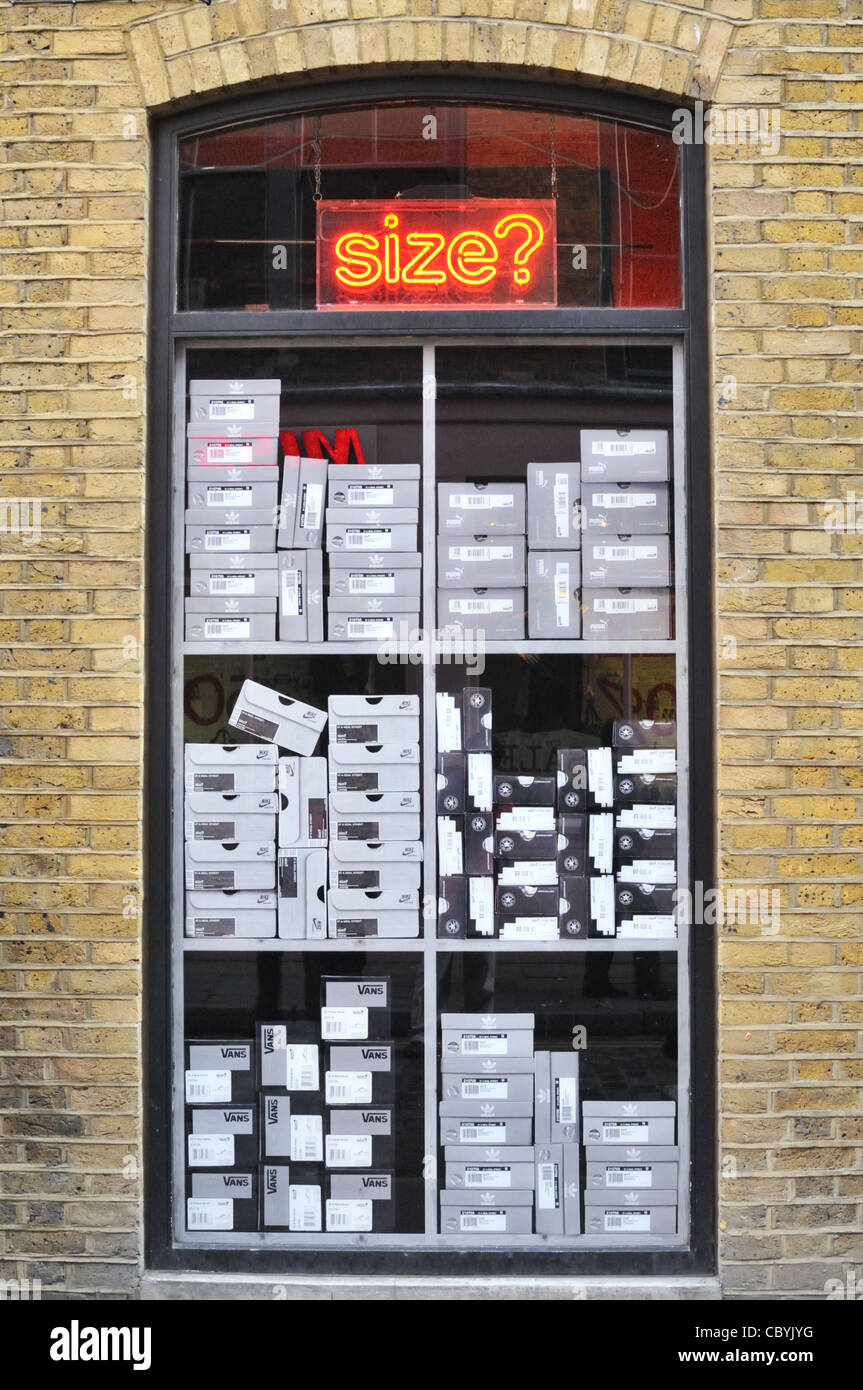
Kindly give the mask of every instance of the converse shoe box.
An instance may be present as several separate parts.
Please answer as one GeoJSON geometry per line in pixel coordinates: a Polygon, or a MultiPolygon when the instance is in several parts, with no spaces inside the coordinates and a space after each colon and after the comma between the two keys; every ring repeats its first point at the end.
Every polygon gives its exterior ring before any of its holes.
{"type": "Polygon", "coordinates": [[[190,404],[190,418],[193,423],[251,422],[277,434],[278,428],[281,382],[277,379],[192,379],[189,384],[190,404]]]}
{"type": "Polygon", "coordinates": [[[257,1129],[254,1104],[237,1105],[222,1107],[214,1106],[187,1109],[187,1164],[190,1169],[202,1168],[225,1169],[235,1167],[248,1168],[257,1161],[257,1129]]]}
{"type": "Polygon", "coordinates": [[[674,1145],[676,1105],[674,1101],[584,1101],[582,1105],[583,1141],[586,1145],[674,1145]]]}
{"type": "Polygon", "coordinates": [[[330,938],[378,937],[395,938],[414,938],[419,936],[419,914],[418,895],[414,892],[347,890],[331,889],[328,895],[328,934],[330,938]]]}
{"type": "Polygon", "coordinates": [[[677,797],[677,778],[675,773],[625,773],[615,776],[613,786],[614,802],[619,814],[623,814],[623,808],[637,804],[643,809],[647,805],[657,808],[665,808],[673,815],[677,797]]]}
{"type": "Polygon", "coordinates": [[[599,535],[618,536],[662,535],[669,533],[670,513],[669,487],[666,483],[644,484],[629,481],[595,485],[585,484],[583,489],[584,521],[587,540],[599,535]]]}
{"type": "Polygon", "coordinates": [[[578,550],[581,544],[581,512],[580,503],[581,485],[579,463],[542,464],[529,463],[527,467],[527,529],[528,543],[532,550],[578,550]]]}
{"type": "Polygon", "coordinates": [[[462,746],[466,752],[492,752],[492,690],[486,687],[465,687],[462,691],[461,723],[462,727],[462,746]]]}
{"type": "Polygon", "coordinates": [[[463,875],[447,875],[439,878],[438,889],[437,935],[441,939],[464,939],[467,934],[467,878],[463,875]]]}
{"type": "Polygon", "coordinates": [[[467,758],[464,752],[439,753],[437,761],[436,800],[436,809],[439,814],[454,815],[463,814],[466,808],[467,779],[467,758]]]}
{"type": "Polygon", "coordinates": [[[591,1189],[585,1190],[585,1234],[621,1235],[642,1234],[675,1234],[677,1230],[677,1191],[655,1191],[648,1193],[638,1188],[621,1190],[612,1194],[591,1189]]]}
{"type": "Polygon", "coordinates": [[[551,776],[538,776],[510,775],[495,775],[493,796],[495,808],[501,811],[519,807],[555,807],[556,779],[551,776]]]}
{"type": "Polygon", "coordinates": [[[580,432],[581,475],[585,482],[661,482],[669,478],[668,432],[664,430],[626,429],[585,429],[580,432]]]}
{"type": "Polygon", "coordinates": [[[666,917],[675,915],[675,887],[670,884],[661,885],[642,883],[628,883],[617,879],[614,888],[614,903],[618,921],[646,916],[659,916],[666,917]]]}
{"type": "Polygon", "coordinates": [[[283,847],[278,850],[278,934],[281,939],[325,939],[327,934],[327,848],[305,848],[283,847]]]}
{"type": "Polygon", "coordinates": [[[275,888],[276,874],[275,863],[276,857],[275,842],[242,841],[226,843],[206,840],[185,843],[185,886],[187,890],[270,890],[275,888]]]}
{"type": "Polygon", "coordinates": [[[438,626],[443,631],[457,634],[481,631],[486,640],[522,640],[525,635],[525,590],[521,588],[497,588],[465,589],[439,589],[438,594],[438,626]]]}
{"type": "Polygon", "coordinates": [[[275,747],[247,744],[186,743],[184,751],[184,783],[186,793],[255,794],[276,793],[278,753],[275,747]]]}
{"type": "Polygon", "coordinates": [[[523,536],[489,535],[467,535],[456,538],[441,535],[438,539],[438,557],[437,582],[440,589],[459,589],[479,587],[491,588],[524,585],[526,581],[526,546],[523,536]]]}
{"type": "Polygon", "coordinates": [[[372,509],[398,509],[419,507],[420,466],[415,464],[371,465],[339,465],[330,463],[328,469],[328,489],[327,500],[329,508],[372,509]]]}
{"type": "Polygon", "coordinates": [[[393,1166],[395,1153],[392,1107],[361,1107],[355,1108],[330,1108],[327,1115],[328,1130],[325,1136],[325,1164],[328,1169],[356,1169],[389,1168],[393,1166]]]}
{"type": "Polygon", "coordinates": [[[275,467],[278,462],[278,441],[276,432],[257,422],[234,420],[216,428],[207,421],[195,421],[187,426],[187,458],[189,466],[208,467],[275,467]]]}
{"type": "Polygon", "coordinates": [[[533,1234],[533,1191],[506,1190],[502,1191],[485,1190],[468,1193],[446,1189],[440,1193],[441,1217],[441,1234],[533,1234]]]}
{"type": "Polygon", "coordinates": [[[671,583],[670,541],[668,535],[642,536],[636,539],[620,535],[586,539],[583,551],[582,570],[582,581],[586,587],[669,587],[671,583]]]}
{"type": "Polygon", "coordinates": [[[416,599],[415,610],[419,609],[421,570],[421,557],[419,553],[363,554],[342,553],[333,549],[329,554],[329,598],[366,597],[384,600],[397,597],[416,599]]]}
{"type": "Polygon", "coordinates": [[[187,1228],[190,1232],[205,1230],[253,1231],[258,1229],[257,1179],[253,1172],[215,1172],[203,1170],[188,1173],[188,1195],[186,1206],[187,1228]]]}
{"type": "Polygon", "coordinates": [[[419,791],[419,742],[378,745],[370,744],[337,744],[331,740],[328,750],[328,785],[330,793],[341,792],[388,793],[419,791]]]}
{"type": "Polygon", "coordinates": [[[585,1149],[586,1165],[586,1188],[594,1190],[604,1191],[606,1195],[622,1190],[677,1191],[679,1172],[679,1149],[672,1145],[633,1145],[611,1153],[608,1146],[590,1146],[585,1149]]]}
{"type": "Polygon", "coordinates": [[[320,1089],[319,1049],[317,1044],[295,1040],[288,1024],[263,1022],[256,1025],[259,1085],[261,1089],[275,1088],[290,1091],[305,1091],[315,1093],[320,1089]]]}
{"type": "Polygon", "coordinates": [[[577,813],[566,813],[557,817],[557,866],[559,876],[568,875],[582,876],[588,872],[588,860],[589,840],[588,823],[596,818],[577,813]]]}
{"type": "Polygon", "coordinates": [[[331,841],[329,848],[329,884],[331,889],[352,889],[374,891],[407,891],[418,889],[420,885],[423,848],[421,841],[384,842],[349,841],[331,841]]]}
{"type": "Polygon", "coordinates": [[[586,811],[588,803],[587,767],[587,750],[582,748],[557,750],[557,771],[556,776],[557,808],[560,813],[586,811]]]}
{"type": "Polygon", "coordinates": [[[390,1005],[390,982],[388,977],[324,976],[321,982],[322,1007],[321,1012],[321,1035],[324,1041],[341,1042],[379,1041],[391,1036],[390,1005]]]}
{"type": "Polygon", "coordinates": [[[254,681],[246,680],[242,685],[238,699],[228,719],[231,725],[256,738],[270,741],[292,752],[305,756],[312,755],[327,721],[326,713],[254,681]]]}
{"type": "Polygon", "coordinates": [[[245,1040],[187,1041],[185,1048],[185,1099],[187,1104],[212,1104],[229,1105],[253,1100],[255,1086],[255,1057],[253,1045],[245,1040]]]}
{"type": "Polygon", "coordinates": [[[272,598],[232,598],[194,597],[185,599],[185,639],[190,642],[207,641],[274,641],[276,632],[276,600],[272,598]]]}
{"type": "Polygon", "coordinates": [[[494,873],[494,820],[491,812],[467,812],[463,818],[464,850],[464,871],[467,876],[488,877],[494,873]]]}
{"type": "Polygon", "coordinates": [[[330,1046],[326,1088],[327,1104],[350,1104],[372,1105],[392,1104],[395,1092],[395,1049],[392,1042],[359,1043],[330,1046]],[[349,1101],[345,1097],[345,1086],[348,1093],[357,1098],[349,1101]]]}
{"type": "Polygon", "coordinates": [[[583,621],[582,626],[584,639],[607,641],[634,640],[668,640],[672,634],[672,595],[669,589],[626,588],[610,589],[584,588],[582,592],[583,621]]]}
{"type": "Polygon", "coordinates": [[[189,556],[190,572],[190,595],[195,597],[260,598],[278,598],[278,560],[275,554],[245,554],[238,552],[219,557],[196,553],[189,556]]]}
{"type": "Polygon", "coordinates": [[[274,891],[240,891],[194,891],[186,893],[185,914],[185,935],[194,938],[234,938],[265,939],[275,937],[277,921],[277,897],[274,891]]]}
{"type": "Polygon", "coordinates": [[[279,758],[278,777],[279,795],[278,840],[280,848],[293,847],[322,847],[328,842],[328,815],[327,760],[322,757],[305,757],[292,756],[279,758]]]}
{"type": "Polygon", "coordinates": [[[525,536],[525,483],[438,483],[438,528],[440,536],[487,534],[525,536]]]}

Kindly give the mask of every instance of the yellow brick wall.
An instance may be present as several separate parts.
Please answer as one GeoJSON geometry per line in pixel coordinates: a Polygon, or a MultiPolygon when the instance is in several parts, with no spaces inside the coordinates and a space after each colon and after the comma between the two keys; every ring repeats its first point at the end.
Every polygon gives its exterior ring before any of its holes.
{"type": "Polygon", "coordinates": [[[142,540],[150,112],[324,73],[436,64],[608,86],[649,94],[780,111],[783,138],[777,155],[747,145],[712,147],[709,187],[718,627],[720,883],[780,888],[781,924],[730,923],[720,945],[720,1229],[724,1286],[730,1297],[816,1297],[859,1256],[863,1189],[861,1096],[861,750],[860,537],[823,529],[824,504],[854,488],[859,458],[863,179],[857,155],[863,39],[862,0],[695,0],[685,5],[622,0],[240,0],[0,5],[0,199],[0,406],[3,498],[41,498],[41,537],[0,534],[0,724],[0,1278],[40,1279],[43,1287],[133,1297],[140,1269],[140,937],[142,540]]]}

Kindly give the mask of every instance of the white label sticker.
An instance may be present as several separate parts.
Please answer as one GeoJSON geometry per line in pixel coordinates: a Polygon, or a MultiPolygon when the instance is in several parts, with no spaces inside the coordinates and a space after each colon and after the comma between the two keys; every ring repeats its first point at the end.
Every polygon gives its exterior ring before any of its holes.
{"type": "Polygon", "coordinates": [[[625,545],[607,545],[602,544],[593,546],[593,560],[625,562],[629,563],[638,560],[656,560],[658,556],[658,547],[654,545],[629,544],[625,545]]]}
{"type": "Polygon", "coordinates": [[[570,533],[569,518],[569,475],[565,473],[555,473],[553,498],[556,538],[561,539],[568,538],[570,533]]]}
{"type": "Polygon", "coordinates": [[[651,804],[639,804],[629,807],[622,808],[617,815],[616,824],[618,828],[635,828],[642,827],[672,829],[676,828],[676,809],[674,805],[651,804]]]}
{"type": "Polygon", "coordinates": [[[536,1170],[536,1207],[543,1210],[556,1210],[559,1205],[559,1178],[556,1164],[552,1162],[538,1162],[536,1170]]]}
{"type": "Polygon", "coordinates": [[[320,483],[306,483],[303,488],[297,520],[300,530],[314,531],[320,529],[323,508],[324,490],[324,485],[320,483]]]}
{"type": "Polygon", "coordinates": [[[187,1203],[187,1226],[189,1230],[205,1229],[214,1230],[233,1230],[233,1200],[228,1198],[188,1198],[187,1203]]]}
{"type": "Polygon", "coordinates": [[[289,1226],[292,1231],[321,1231],[321,1188],[316,1185],[293,1185],[289,1185],[289,1226]]]}
{"type": "Polygon", "coordinates": [[[347,1007],[325,1007],[321,1011],[322,1039],[366,1039],[368,1035],[368,1010],[367,1006],[347,1007]]]}
{"type": "Polygon", "coordinates": [[[464,1171],[464,1187],[483,1188],[490,1190],[512,1188],[512,1173],[510,1168],[505,1166],[496,1167],[466,1167],[464,1171]]]}
{"type": "Polygon", "coordinates": [[[472,1232],[502,1232],[506,1230],[506,1215],[505,1211],[478,1210],[460,1213],[460,1230],[465,1233],[472,1232]]]}
{"type": "Polygon", "coordinates": [[[327,1134],[326,1139],[326,1167],[333,1168],[371,1167],[372,1162],[372,1135],[337,1135],[327,1134]]]}
{"type": "Polygon", "coordinates": [[[562,1125],[572,1125],[577,1122],[578,1114],[578,1089],[576,1077],[558,1076],[556,1080],[555,1091],[555,1122],[562,1125]]]}
{"type": "Polygon", "coordinates": [[[677,925],[673,915],[661,914],[636,914],[631,918],[619,921],[617,929],[617,938],[675,938],[677,934],[677,925]]]}
{"type": "Polygon", "coordinates": [[[514,550],[512,546],[468,545],[451,545],[449,549],[449,560],[459,562],[487,562],[492,563],[496,561],[507,563],[512,563],[514,559],[514,550]]]}
{"type": "Polygon", "coordinates": [[[512,613],[514,609],[514,601],[510,599],[495,599],[491,598],[473,599],[455,599],[449,598],[448,609],[450,613],[487,615],[494,613],[512,613]]]}
{"type": "Polygon", "coordinates": [[[644,748],[620,755],[618,761],[618,773],[651,774],[676,772],[676,750],[672,748],[662,748],[652,749],[644,748]]]}
{"type": "Polygon", "coordinates": [[[611,937],[615,936],[614,885],[612,878],[606,875],[590,877],[590,911],[596,930],[600,935],[611,937]]]}
{"type": "Polygon", "coordinates": [[[325,1075],[325,1096],[327,1105],[341,1105],[370,1104],[372,1100],[372,1075],[370,1071],[358,1072],[341,1072],[327,1071],[325,1075]]]}
{"type": "Polygon", "coordinates": [[[481,1143],[496,1144],[504,1142],[506,1127],[505,1122],[481,1122],[465,1121],[458,1124],[459,1143],[481,1143]]]}
{"type": "Polygon", "coordinates": [[[290,1117],[291,1146],[291,1159],[295,1162],[320,1162],[323,1158],[323,1134],[322,1117],[314,1115],[292,1115],[290,1117]]]}
{"type": "Polygon", "coordinates": [[[286,1089],[290,1091],[317,1091],[319,1087],[319,1075],[318,1048],[316,1044],[290,1044],[285,1047],[286,1055],[286,1089]]]}
{"type": "Polygon", "coordinates": [[[546,941],[558,939],[559,935],[559,926],[557,917],[531,916],[533,917],[519,917],[508,920],[501,926],[501,939],[538,940],[546,941]]]}
{"type": "Polygon", "coordinates": [[[252,440],[243,442],[230,442],[208,443],[206,449],[207,464],[239,463],[252,464],[254,447],[252,440]]]}
{"type": "Polygon", "coordinates": [[[392,536],[390,528],[349,528],[345,529],[345,544],[348,549],[358,550],[365,550],[392,549],[392,536]]]}
{"type": "Polygon", "coordinates": [[[204,541],[204,547],[206,551],[249,551],[251,547],[251,536],[249,530],[210,530],[205,532],[204,541]]]}
{"type": "Polygon", "coordinates": [[[555,617],[556,628],[568,628],[571,622],[570,609],[571,596],[570,589],[570,571],[569,564],[565,562],[558,562],[555,566],[554,593],[555,617]]]}
{"type": "Polygon", "coordinates": [[[649,1122],[645,1120],[638,1121],[614,1120],[603,1121],[601,1128],[601,1143],[641,1143],[646,1142],[649,1129],[649,1122]]]}
{"type": "Polygon", "coordinates": [[[301,610],[301,585],[300,570],[293,568],[283,568],[281,575],[282,580],[281,613],[283,617],[298,617],[301,610]]]}
{"type": "Polygon", "coordinates": [[[355,1231],[370,1232],[373,1227],[373,1204],[371,1200],[363,1199],[328,1199],[326,1203],[326,1231],[355,1231]]]}
{"type": "Polygon", "coordinates": [[[219,400],[214,399],[209,401],[208,417],[212,420],[252,420],[254,416],[254,399],[241,399],[219,400]]]}
{"type": "Polygon", "coordinates": [[[620,882],[639,883],[652,885],[661,884],[676,884],[676,865],[673,859],[665,860],[637,860],[630,864],[621,865],[619,872],[619,878],[620,882]]]}
{"type": "Polygon", "coordinates": [[[593,600],[593,612],[607,614],[633,614],[645,612],[657,612],[659,608],[658,598],[617,598],[613,599],[595,596],[593,600]]]}
{"type": "Polygon", "coordinates": [[[201,1102],[206,1103],[230,1103],[232,1098],[231,1083],[231,1072],[227,1070],[186,1070],[185,1075],[185,1098],[187,1103],[201,1102]]]}
{"type": "Polygon", "coordinates": [[[597,805],[603,807],[611,807],[613,800],[613,789],[611,749],[607,748],[587,749],[588,777],[588,787],[597,805]]]}
{"type": "Polygon", "coordinates": [[[506,1100],[508,1095],[508,1086],[507,1079],[502,1077],[491,1077],[489,1078],[462,1078],[460,1088],[460,1098],[469,1100],[478,1098],[506,1100]]]}
{"type": "Polygon", "coordinates": [[[540,886],[556,884],[558,880],[557,866],[555,861],[525,861],[500,866],[498,872],[498,883],[500,887],[525,885],[540,886]]]}
{"type": "Polygon", "coordinates": [[[374,595],[395,595],[395,574],[391,572],[385,573],[378,572],[376,573],[351,573],[348,578],[347,590],[349,595],[359,596],[374,595]]]}
{"type": "Polygon", "coordinates": [[[238,572],[236,573],[210,573],[208,579],[208,593],[213,596],[254,596],[255,592],[256,576],[254,572],[238,572]]]}
{"type": "Polygon", "coordinates": [[[598,508],[621,508],[630,509],[642,507],[655,507],[657,503],[657,494],[653,492],[636,493],[625,491],[593,494],[592,505],[598,508]]]}
{"type": "Polygon", "coordinates": [[[366,507],[393,506],[394,488],[392,484],[349,484],[347,491],[347,504],[351,506],[366,507]]]}
{"type": "Polygon", "coordinates": [[[493,802],[493,778],[492,757],[491,753],[468,753],[467,758],[468,792],[473,801],[475,810],[491,813],[493,802]]]}
{"type": "Polygon", "coordinates": [[[588,851],[594,872],[602,874],[610,874],[612,870],[613,844],[613,817],[610,812],[589,816],[588,851]]]}
{"type": "Polygon", "coordinates": [[[653,1171],[650,1166],[637,1167],[633,1166],[618,1168],[607,1168],[605,1174],[605,1183],[606,1187],[617,1186],[624,1186],[632,1188],[649,1188],[653,1185],[652,1181],[653,1171]]]}
{"type": "Polygon", "coordinates": [[[232,1167],[235,1160],[235,1146],[233,1133],[201,1134],[192,1134],[188,1135],[188,1159],[190,1167],[201,1166],[221,1166],[232,1167]]]}
{"type": "Polygon", "coordinates": [[[650,1231],[650,1213],[646,1211],[625,1210],[617,1212],[605,1212],[604,1227],[606,1231],[624,1230],[629,1231],[650,1231]]]}
{"type": "Polygon", "coordinates": [[[396,619],[392,617],[357,617],[348,619],[346,626],[347,636],[352,640],[367,639],[382,639],[394,636],[396,619]]]}
{"type": "Polygon", "coordinates": [[[619,456],[656,455],[656,442],[652,440],[639,440],[613,441],[593,440],[591,446],[591,454],[608,457],[619,456]]]}
{"type": "Polygon", "coordinates": [[[499,812],[495,827],[500,831],[555,831],[555,810],[553,806],[525,806],[499,812]]]}
{"type": "Polygon", "coordinates": [[[214,617],[205,619],[204,630],[204,636],[206,640],[249,640],[251,631],[251,620],[247,618],[224,618],[214,617]]]}
{"type": "Polygon", "coordinates": [[[449,504],[451,509],[490,510],[500,507],[505,508],[514,507],[515,501],[514,494],[504,494],[482,492],[466,494],[451,494],[449,504]]]}
{"type": "Polygon", "coordinates": [[[209,486],[206,490],[206,507],[252,507],[253,490],[251,486],[229,487],[209,486]]]}

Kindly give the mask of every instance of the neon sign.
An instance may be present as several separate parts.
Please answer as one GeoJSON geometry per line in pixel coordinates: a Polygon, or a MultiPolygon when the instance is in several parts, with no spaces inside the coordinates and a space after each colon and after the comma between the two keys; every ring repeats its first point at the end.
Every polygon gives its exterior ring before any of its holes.
{"type": "Polygon", "coordinates": [[[319,202],[317,214],[317,308],[455,308],[554,307],[556,303],[556,245],[554,200],[469,199],[465,200],[399,199],[319,202]]]}

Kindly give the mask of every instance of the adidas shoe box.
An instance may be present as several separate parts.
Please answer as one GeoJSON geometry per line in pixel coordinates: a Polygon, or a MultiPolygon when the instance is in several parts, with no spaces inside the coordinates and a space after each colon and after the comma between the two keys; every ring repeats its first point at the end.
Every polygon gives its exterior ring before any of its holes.
{"type": "Polygon", "coordinates": [[[385,509],[389,512],[398,509],[419,507],[420,466],[416,464],[364,465],[345,466],[330,463],[328,469],[328,491],[327,500],[329,508],[372,509],[385,509]]]}
{"type": "Polygon", "coordinates": [[[207,421],[195,421],[187,426],[187,458],[189,466],[234,468],[265,467],[271,468],[278,465],[278,445],[277,434],[274,430],[254,421],[241,421],[233,420],[216,428],[207,421]]]}
{"type": "Polygon", "coordinates": [[[200,840],[185,843],[185,886],[187,890],[273,890],[276,884],[276,853],[274,841],[243,841],[226,843],[207,840],[200,840]]]}
{"type": "Polygon", "coordinates": [[[580,589],[581,577],[581,559],[579,551],[530,551],[528,565],[528,636],[533,639],[552,639],[567,640],[579,638],[581,631],[580,589]]]}
{"type": "Polygon", "coordinates": [[[604,1192],[607,1197],[622,1190],[641,1190],[650,1194],[658,1190],[677,1192],[679,1172],[679,1149],[673,1145],[630,1145],[619,1150],[609,1151],[609,1146],[590,1146],[585,1149],[586,1165],[586,1188],[604,1192]]]}
{"type": "Polygon", "coordinates": [[[646,536],[635,538],[628,536],[609,536],[598,539],[594,537],[585,540],[582,564],[582,581],[585,586],[594,588],[611,587],[671,587],[670,541],[667,535],[646,536]]]}
{"type": "Polygon", "coordinates": [[[276,792],[278,754],[275,747],[247,744],[186,743],[184,751],[184,781],[186,794],[201,792],[227,794],[256,794],[276,792]]]}
{"type": "Polygon", "coordinates": [[[580,1233],[580,1216],[579,1149],[576,1144],[536,1144],[535,1217],[537,1235],[571,1235],[580,1233]]]}
{"type": "Polygon", "coordinates": [[[325,939],[327,934],[327,848],[295,848],[290,846],[278,848],[277,872],[278,935],[280,939],[325,939]]]}
{"type": "Polygon", "coordinates": [[[583,1141],[585,1145],[674,1145],[676,1105],[674,1101],[584,1101],[582,1105],[583,1141]]]}
{"type": "Polygon", "coordinates": [[[669,486],[665,483],[640,484],[634,481],[583,485],[584,520],[587,540],[598,535],[619,536],[661,535],[669,533],[669,486]]]}
{"type": "Polygon", "coordinates": [[[525,635],[525,588],[501,588],[439,589],[438,594],[438,624],[441,631],[459,634],[469,631],[481,631],[486,640],[522,640],[525,635]]]}
{"type": "Polygon", "coordinates": [[[279,640],[285,642],[322,642],[324,638],[323,605],[323,558],[319,549],[281,551],[278,556],[279,600],[279,640]]]}
{"type": "Polygon", "coordinates": [[[526,547],[524,537],[513,535],[478,535],[451,537],[442,534],[438,539],[438,552],[437,582],[440,589],[496,588],[517,586],[526,584],[526,547]]]}
{"type": "Polygon", "coordinates": [[[664,482],[669,476],[668,432],[663,430],[627,429],[585,429],[580,432],[581,475],[585,483],[595,482],[612,483],[627,481],[642,482],[664,482]]]}
{"type": "Polygon", "coordinates": [[[440,1193],[441,1217],[441,1233],[466,1235],[533,1234],[533,1191],[498,1190],[484,1190],[469,1193],[446,1189],[440,1193]]]}
{"type": "Polygon", "coordinates": [[[588,822],[596,818],[576,813],[566,813],[557,817],[557,866],[559,876],[567,875],[582,876],[588,872],[588,853],[589,847],[588,822]]]}
{"type": "Polygon", "coordinates": [[[535,1183],[534,1150],[532,1146],[502,1149],[491,1149],[486,1153],[471,1146],[455,1146],[446,1148],[445,1183],[447,1189],[462,1191],[466,1194],[477,1190],[496,1191],[532,1191],[535,1183]]]}
{"type": "Polygon", "coordinates": [[[278,428],[281,382],[277,379],[192,379],[189,384],[190,402],[190,418],[193,423],[253,423],[277,435],[278,428]]]}
{"type": "Polygon", "coordinates": [[[322,544],[327,467],[326,460],[311,458],[286,456],[283,465],[282,493],[277,540],[279,549],[297,550],[320,549],[322,544]]]}
{"type": "MultiPolygon", "coordinates": [[[[339,612],[330,604],[328,611],[327,638],[331,641],[353,641],[371,643],[399,641],[399,633],[416,631],[419,625],[419,615],[417,601],[413,599],[394,599],[385,604],[381,599],[379,612],[339,612]]],[[[334,600],[336,604],[344,605],[356,601],[348,600],[334,600]]],[[[365,606],[378,600],[361,600],[365,606]]]]}
{"type": "Polygon", "coordinates": [[[251,470],[239,468],[193,467],[187,470],[187,504],[190,511],[203,510],[206,515],[215,515],[226,511],[268,511],[271,525],[278,500],[278,467],[251,470]]]}
{"type": "Polygon", "coordinates": [[[581,544],[581,510],[580,506],[581,484],[579,463],[541,464],[529,463],[527,467],[527,536],[530,549],[545,550],[578,550],[581,544]]]}
{"type": "Polygon", "coordinates": [[[258,1225],[257,1193],[256,1178],[254,1172],[216,1172],[201,1170],[188,1173],[188,1193],[186,1206],[187,1228],[189,1232],[206,1230],[239,1231],[255,1231],[258,1225]]]}
{"type": "Polygon", "coordinates": [[[442,1055],[451,1057],[508,1058],[533,1056],[534,1015],[529,1013],[515,1014],[479,1014],[443,1013],[441,1017],[442,1055]]]}
{"type": "Polygon", "coordinates": [[[365,597],[381,599],[385,602],[391,598],[415,598],[414,610],[418,611],[420,603],[421,559],[420,553],[398,552],[387,554],[364,554],[342,553],[333,549],[328,556],[330,598],[365,597]]]}
{"type": "Polygon", "coordinates": [[[340,792],[395,793],[419,791],[419,742],[377,745],[338,744],[331,740],[328,750],[328,784],[330,793],[340,792]]]}
{"type": "Polygon", "coordinates": [[[275,640],[276,626],[276,600],[272,598],[232,598],[194,597],[185,599],[185,640],[192,642],[255,641],[266,642],[275,640]]]}
{"type": "Polygon", "coordinates": [[[612,1194],[601,1190],[587,1189],[584,1194],[585,1214],[585,1235],[675,1234],[677,1230],[677,1191],[651,1191],[637,1188],[619,1190],[612,1194]]]}
{"type": "Polygon", "coordinates": [[[248,1168],[257,1161],[257,1129],[254,1104],[233,1105],[227,1106],[210,1106],[187,1109],[187,1166],[191,1169],[201,1168],[224,1169],[235,1167],[248,1168]]]}
{"type": "Polygon", "coordinates": [[[319,1048],[317,1044],[299,1041],[288,1035],[294,1031],[286,1025],[275,1023],[259,1023],[256,1028],[259,1071],[259,1085],[261,1089],[275,1088],[290,1091],[304,1091],[317,1093],[320,1088],[319,1048]]]}
{"type": "Polygon", "coordinates": [[[275,937],[277,920],[277,897],[274,891],[194,891],[186,893],[185,914],[185,936],[212,939],[229,938],[264,939],[275,937]]]}
{"type": "Polygon", "coordinates": [[[213,1041],[187,1041],[185,1051],[185,1099],[187,1104],[231,1105],[252,1100],[255,1088],[254,1049],[250,1042],[225,1040],[213,1041]]]}
{"type": "Polygon", "coordinates": [[[372,891],[412,891],[420,887],[423,847],[421,841],[368,842],[347,840],[330,842],[329,848],[329,885],[331,889],[346,889],[372,891]]]}
{"type": "Polygon", "coordinates": [[[271,516],[260,511],[245,513],[238,510],[229,513],[234,519],[220,524],[214,519],[201,519],[201,512],[186,513],[185,548],[188,554],[198,553],[211,556],[239,553],[268,554],[275,551],[275,535],[271,516]]]}
{"type": "Polygon", "coordinates": [[[326,1230],[330,1232],[349,1232],[356,1231],[378,1233],[392,1232],[395,1228],[395,1176],[393,1172],[356,1173],[332,1171],[329,1176],[329,1194],[325,1206],[326,1230]]]}
{"type": "Polygon", "coordinates": [[[392,1107],[362,1107],[330,1108],[327,1114],[327,1131],[325,1137],[325,1164],[327,1169],[368,1169],[391,1168],[394,1162],[395,1148],[392,1107]]]}
{"type": "Polygon", "coordinates": [[[325,1097],[327,1104],[387,1105],[393,1103],[395,1092],[395,1049],[392,1042],[332,1044],[329,1050],[329,1069],[326,1074],[325,1097]],[[346,1094],[354,1095],[357,1099],[346,1100],[346,1094]]]}
{"type": "Polygon", "coordinates": [[[523,483],[457,483],[438,483],[438,531],[441,536],[472,536],[478,534],[513,535],[524,536],[526,531],[525,516],[526,489],[523,483]]]}
{"type": "Polygon", "coordinates": [[[245,680],[228,720],[230,724],[255,738],[272,742],[292,752],[305,756],[312,755],[327,721],[327,713],[252,680],[245,680]]]}
{"type": "Polygon", "coordinates": [[[278,563],[276,554],[246,554],[237,552],[225,554],[222,558],[213,555],[197,553],[190,555],[190,595],[195,597],[278,598],[278,563]]]}
{"type": "Polygon", "coordinates": [[[335,552],[355,553],[407,552],[414,553],[418,552],[418,513],[416,508],[400,508],[387,512],[374,509],[328,508],[326,515],[326,550],[335,552]]]}
{"type": "Polygon", "coordinates": [[[321,983],[322,1006],[321,1013],[321,1035],[323,1040],[336,1043],[384,1040],[392,1036],[390,1004],[390,982],[387,977],[335,976],[323,976],[321,983]]]}
{"type": "Polygon", "coordinates": [[[582,634],[585,639],[606,641],[635,640],[668,640],[672,634],[672,595],[670,589],[624,588],[612,589],[584,588],[582,592],[583,619],[582,634]]]}

